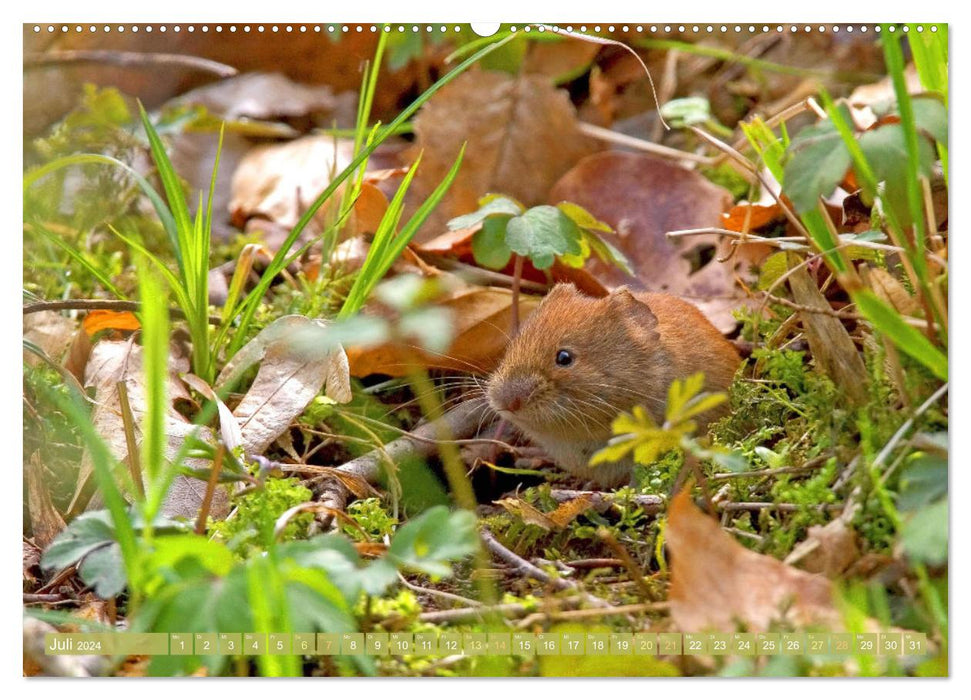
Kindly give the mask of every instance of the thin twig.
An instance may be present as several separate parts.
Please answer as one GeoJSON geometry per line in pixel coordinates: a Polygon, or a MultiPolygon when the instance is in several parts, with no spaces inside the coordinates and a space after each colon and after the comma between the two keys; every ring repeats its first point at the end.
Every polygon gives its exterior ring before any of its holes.
{"type": "Polygon", "coordinates": [[[531,607],[520,603],[506,603],[494,605],[458,608],[448,610],[424,612],[418,615],[419,621],[428,623],[461,622],[483,620],[488,616],[497,614],[507,617],[519,617],[528,613],[531,607]]]}
{"type": "Polygon", "coordinates": [[[647,612],[666,612],[669,608],[669,603],[665,601],[657,602],[612,606],[605,608],[569,610],[564,610],[545,613],[535,613],[522,619],[517,626],[523,628],[545,620],[570,620],[585,619],[593,617],[602,617],[610,615],[628,615],[647,612]]]}
{"type": "MultiPolygon", "coordinates": [[[[121,300],[73,299],[68,300],[46,301],[27,304],[22,307],[24,315],[50,310],[103,310],[141,312],[141,303],[137,301],[121,300]]],[[[187,319],[182,309],[170,308],[169,313],[171,317],[182,320],[187,319]]],[[[209,316],[209,323],[217,326],[222,324],[222,318],[215,316],[209,316]]]]}
{"type": "MultiPolygon", "coordinates": [[[[875,470],[879,468],[887,458],[906,433],[910,430],[917,418],[925,412],[947,392],[949,388],[949,383],[945,383],[940,387],[922,404],[913,413],[899,428],[881,450],[873,461],[872,468],[875,470]]],[[[885,483],[890,474],[889,469],[882,479],[882,483],[885,483]]]]}
{"type": "Polygon", "coordinates": [[[597,139],[639,150],[670,159],[683,160],[709,165],[715,162],[713,158],[679,150],[588,123],[580,122],[578,126],[580,132],[597,139]]]}
{"type": "Polygon", "coordinates": [[[28,55],[24,57],[24,66],[27,70],[71,63],[100,63],[124,67],[153,68],[160,66],[175,66],[207,72],[222,78],[228,78],[238,75],[238,70],[234,67],[201,57],[179,54],[122,51],[112,50],[64,50],[60,51],[28,55]]]}
{"type": "Polygon", "coordinates": [[[585,598],[588,603],[597,607],[610,607],[610,604],[598,597],[582,592],[575,583],[559,577],[553,577],[505,547],[484,527],[480,532],[482,540],[490,552],[513,566],[515,571],[521,575],[529,577],[551,586],[556,590],[571,590],[579,592],[585,598]]]}
{"type": "Polygon", "coordinates": [[[474,608],[481,608],[483,604],[475,600],[445,591],[419,586],[410,582],[399,572],[398,577],[402,584],[414,592],[455,602],[474,608]]]}
{"type": "Polygon", "coordinates": [[[223,460],[225,452],[225,447],[221,442],[217,448],[213,463],[207,484],[203,501],[200,507],[195,526],[195,533],[202,535],[206,530],[206,524],[215,490],[222,467],[223,460]]]}

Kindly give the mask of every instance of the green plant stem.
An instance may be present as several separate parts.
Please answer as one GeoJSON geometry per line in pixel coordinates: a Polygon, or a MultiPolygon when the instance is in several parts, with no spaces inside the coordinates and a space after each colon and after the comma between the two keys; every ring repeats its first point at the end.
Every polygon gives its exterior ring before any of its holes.
{"type": "MultiPolygon", "coordinates": [[[[466,474],[465,467],[460,455],[459,449],[442,418],[443,414],[442,404],[438,401],[436,390],[425,369],[414,361],[408,377],[423,413],[427,420],[439,426],[438,443],[441,458],[450,489],[457,506],[476,513],[477,504],[471,482],[466,474]]],[[[480,546],[474,558],[475,568],[484,575],[477,577],[476,583],[480,600],[485,605],[494,605],[498,600],[498,594],[492,579],[484,573],[490,568],[489,558],[484,548],[480,546]]]]}

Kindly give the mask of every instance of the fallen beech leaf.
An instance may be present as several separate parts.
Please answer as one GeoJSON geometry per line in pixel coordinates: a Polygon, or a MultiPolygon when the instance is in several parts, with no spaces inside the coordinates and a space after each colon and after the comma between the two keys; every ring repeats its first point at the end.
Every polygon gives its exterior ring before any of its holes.
{"type": "Polygon", "coordinates": [[[522,65],[522,72],[540,74],[552,79],[557,85],[575,78],[587,70],[600,50],[599,45],[567,38],[558,41],[530,42],[528,50],[522,65]]]}
{"type": "Polygon", "coordinates": [[[806,539],[797,545],[785,560],[785,564],[796,565],[808,572],[821,574],[829,578],[834,578],[845,571],[860,559],[861,554],[857,544],[857,536],[854,530],[846,524],[843,518],[838,518],[823,526],[816,525],[809,528],[806,539]]]}
{"type": "MultiPolygon", "coordinates": [[[[233,222],[241,228],[249,218],[262,218],[287,227],[293,227],[318,195],[330,184],[332,176],[345,168],[353,159],[353,140],[335,140],[330,136],[315,135],[301,138],[288,143],[259,146],[251,150],[243,157],[232,178],[232,191],[229,205],[233,222]]],[[[326,216],[323,208],[318,213],[318,217],[326,216]]]]}
{"type": "MultiPolygon", "coordinates": [[[[140,443],[146,408],[146,396],[142,366],[143,350],[130,339],[123,341],[104,340],[94,346],[85,370],[84,385],[95,389],[95,405],[91,414],[92,422],[113,455],[119,460],[127,459],[128,451],[117,386],[120,381],[125,383],[134,422],[136,442],[140,443]]],[[[170,356],[166,385],[168,400],[165,417],[166,459],[174,459],[188,436],[196,431],[201,440],[211,440],[211,434],[206,427],[198,428],[186,420],[172,405],[173,400],[191,398],[178,375],[189,370],[189,359],[174,351],[170,356]]],[[[162,507],[163,514],[169,517],[195,517],[204,497],[206,483],[180,474],[175,479],[162,507]]],[[[83,509],[91,493],[92,464],[90,456],[86,450],[79,469],[78,483],[69,511],[74,514],[83,509]]],[[[228,501],[224,489],[216,490],[211,511],[215,518],[228,511],[228,501]]],[[[197,468],[208,466],[204,460],[190,459],[185,461],[186,466],[197,468]]],[[[101,500],[95,497],[86,506],[94,508],[101,500]]]]}
{"type": "Polygon", "coordinates": [[[243,447],[248,456],[261,455],[271,443],[289,427],[292,420],[299,416],[325,385],[328,396],[342,403],[351,400],[347,355],[339,345],[325,343],[326,327],[322,322],[297,315],[283,316],[265,328],[238,352],[223,369],[217,380],[217,389],[232,384],[252,365],[259,362],[260,368],[252,385],[233,412],[239,423],[243,447]]]}
{"type": "Polygon", "coordinates": [[[831,584],[826,578],[789,567],[775,559],[747,549],[724,532],[717,521],[707,516],[691,502],[689,489],[684,489],[672,499],[665,536],[671,559],[670,610],[675,629],[694,632],[707,630],[734,631],[742,624],[749,631],[766,631],[774,621],[783,619],[799,627],[811,624],[839,627],[841,618],[833,603],[831,584]]]}
{"type": "Polygon", "coordinates": [[[530,206],[544,203],[550,186],[582,157],[593,152],[595,143],[578,130],[575,111],[565,90],[555,88],[546,77],[534,75],[513,76],[496,71],[473,71],[464,74],[438,92],[422,108],[415,120],[416,150],[423,153],[422,163],[408,193],[409,210],[413,211],[425,201],[449,170],[463,144],[467,143],[467,153],[474,154],[474,167],[463,167],[444,198],[418,233],[416,241],[428,240],[446,229],[446,221],[476,210],[480,198],[489,192],[502,192],[530,206]]]}
{"type": "Polygon", "coordinates": [[[502,506],[505,510],[521,519],[528,524],[536,525],[547,531],[561,531],[577,517],[592,507],[593,503],[590,495],[584,495],[561,504],[553,512],[545,513],[519,498],[507,498],[494,501],[495,504],[502,506]]]}
{"type": "MultiPolygon", "coordinates": [[[[454,323],[452,343],[445,352],[436,353],[409,345],[404,347],[390,343],[369,347],[349,347],[347,353],[352,376],[362,377],[372,374],[384,374],[394,377],[407,375],[409,363],[416,359],[429,368],[452,370],[467,373],[487,374],[495,367],[504,352],[511,323],[512,294],[510,290],[493,287],[461,285],[436,302],[437,306],[449,310],[454,323]]],[[[520,295],[520,319],[537,307],[541,299],[531,295],[520,295]]]]}
{"type": "Polygon", "coordinates": [[[89,337],[93,337],[97,333],[104,330],[113,330],[136,331],[141,328],[140,323],[137,318],[132,312],[126,311],[119,312],[107,310],[91,310],[82,321],[82,328],[89,337]]]}
{"type": "Polygon", "coordinates": [[[255,72],[241,75],[189,91],[175,99],[174,103],[186,105],[200,105],[224,119],[233,121],[243,119],[274,121],[281,119],[309,118],[316,123],[325,124],[330,120],[335,104],[333,90],[327,85],[304,85],[293,81],[281,73],[265,73],[255,72]]]}
{"type": "Polygon", "coordinates": [[[743,302],[734,282],[734,275],[747,273],[746,265],[736,259],[726,265],[715,258],[727,256],[729,243],[714,233],[668,240],[668,231],[722,226],[722,215],[732,202],[729,193],[698,174],[666,161],[644,155],[610,151],[586,157],[556,183],[549,195],[549,202],[571,201],[582,206],[594,216],[612,227],[615,233],[602,236],[627,256],[636,276],[630,277],[618,268],[591,257],[584,266],[597,280],[609,288],[625,284],[678,295],[699,307],[720,331],[728,331],[737,325],[731,312],[743,302]],[[712,259],[704,265],[692,264],[690,257],[700,258],[705,250],[713,252],[712,259]]]}
{"type": "Polygon", "coordinates": [[[915,316],[920,314],[920,304],[891,273],[881,268],[868,268],[866,273],[869,284],[879,298],[905,316],[915,316]]]}
{"type": "Polygon", "coordinates": [[[39,453],[35,452],[31,455],[25,470],[24,476],[27,488],[27,508],[29,516],[33,543],[43,550],[66,526],[64,520],[54,506],[46,485],[39,453]]]}
{"type": "MultiPolygon", "coordinates": [[[[54,362],[60,361],[65,352],[72,342],[77,325],[75,321],[55,311],[42,311],[24,316],[23,323],[23,339],[33,342],[54,362]]],[[[31,353],[25,351],[23,355],[24,361],[32,367],[41,362],[40,358],[31,353]]]]}

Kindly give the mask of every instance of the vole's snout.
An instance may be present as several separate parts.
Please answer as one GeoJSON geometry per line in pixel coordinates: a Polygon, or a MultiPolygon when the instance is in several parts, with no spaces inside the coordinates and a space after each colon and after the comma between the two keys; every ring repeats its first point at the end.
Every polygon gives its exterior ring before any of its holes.
{"type": "Polygon", "coordinates": [[[534,377],[520,376],[492,383],[489,389],[489,400],[494,409],[514,413],[521,410],[531,396],[537,390],[538,382],[534,377]]]}

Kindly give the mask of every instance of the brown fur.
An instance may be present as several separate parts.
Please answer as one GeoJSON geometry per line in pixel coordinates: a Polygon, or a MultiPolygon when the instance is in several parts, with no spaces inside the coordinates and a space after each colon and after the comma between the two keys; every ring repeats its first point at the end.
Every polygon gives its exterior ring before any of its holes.
{"type": "Polygon", "coordinates": [[[632,462],[588,466],[590,456],[611,437],[611,421],[621,412],[642,404],[658,422],[663,419],[668,387],[673,380],[704,371],[707,391],[727,390],[740,361],[734,348],[693,305],[673,296],[653,293],[632,293],[624,287],[601,299],[581,295],[572,285],[557,285],[523,326],[488,383],[488,395],[492,407],[548,452],[563,469],[606,486],[618,486],[631,478],[632,462]],[[575,358],[569,367],[559,367],[554,360],[560,348],[569,350],[575,358]]]}

